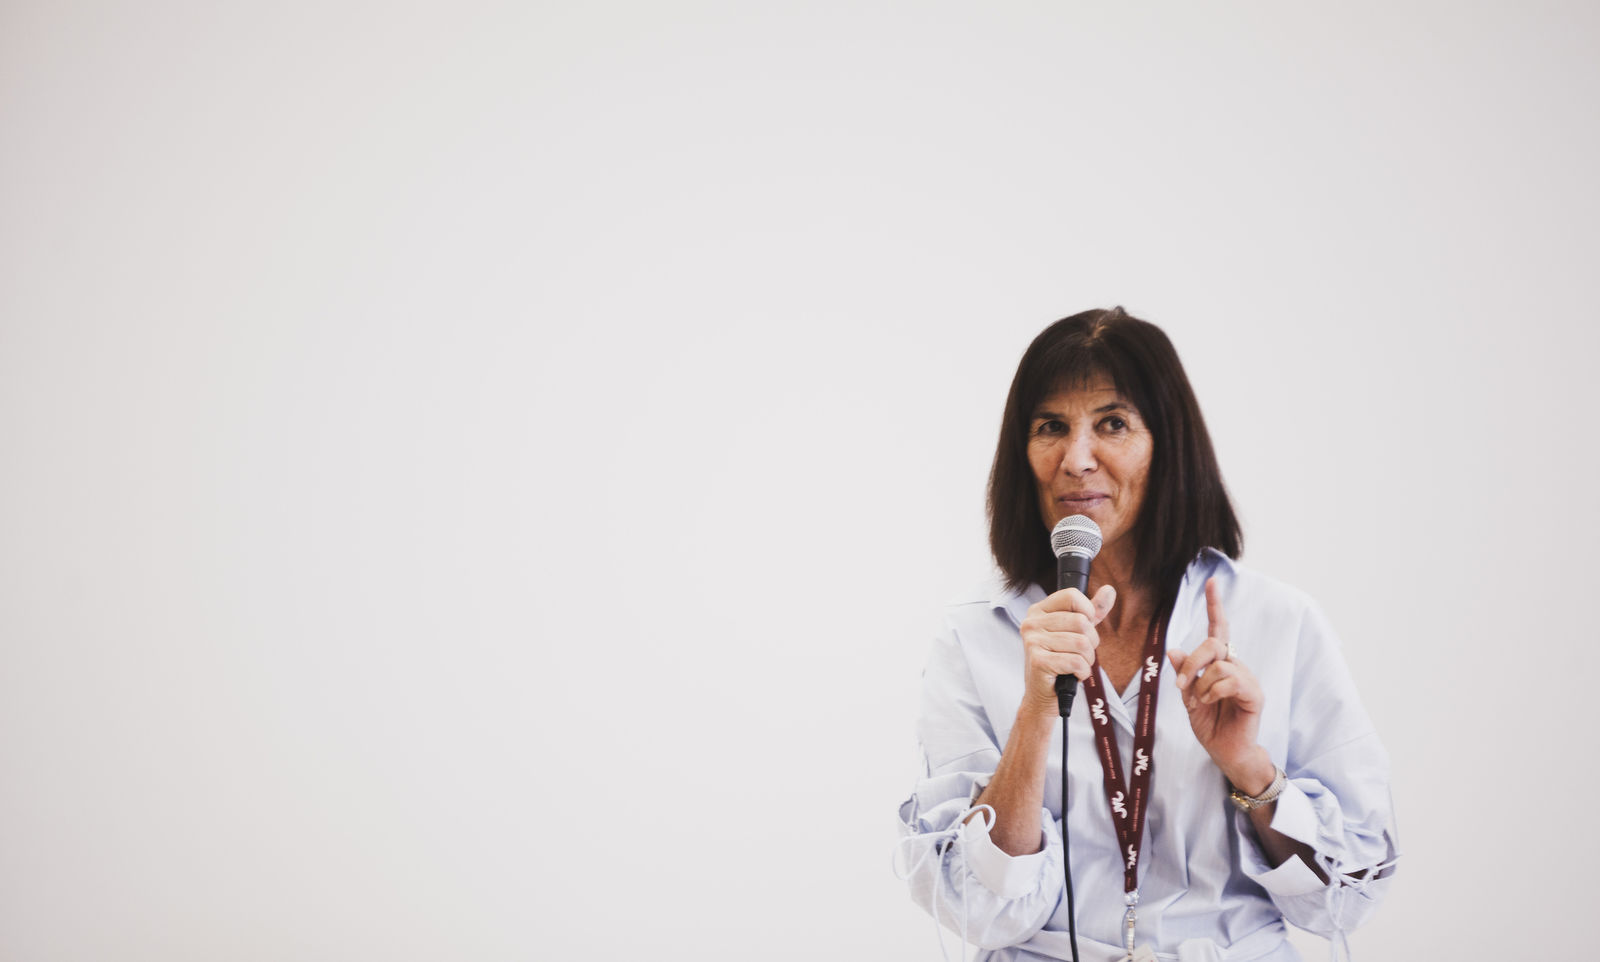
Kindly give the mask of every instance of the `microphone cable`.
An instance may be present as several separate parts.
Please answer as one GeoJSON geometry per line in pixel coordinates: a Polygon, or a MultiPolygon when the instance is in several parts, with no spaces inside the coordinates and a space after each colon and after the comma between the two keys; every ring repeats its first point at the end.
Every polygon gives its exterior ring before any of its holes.
{"type": "Polygon", "coordinates": [[[1062,766],[1061,834],[1063,849],[1063,865],[1068,913],[1069,933],[1073,962],[1078,962],[1079,956],[1076,937],[1075,916],[1075,907],[1070,859],[1070,852],[1068,822],[1068,750],[1069,734],[1068,727],[1069,703],[1066,711],[1062,712],[1062,766]]]}

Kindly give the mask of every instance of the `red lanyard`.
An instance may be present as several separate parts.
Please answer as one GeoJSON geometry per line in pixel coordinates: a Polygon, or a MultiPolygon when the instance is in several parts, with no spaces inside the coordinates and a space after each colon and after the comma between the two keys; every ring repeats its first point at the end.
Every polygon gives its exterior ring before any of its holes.
{"type": "Polygon", "coordinates": [[[1165,619],[1153,619],[1140,670],[1142,676],[1134,735],[1134,765],[1130,796],[1128,781],[1124,777],[1113,724],[1106,707],[1105,686],[1101,684],[1098,668],[1083,680],[1083,687],[1089,698],[1092,726],[1097,740],[1104,778],[1104,788],[1123,855],[1126,893],[1136,893],[1138,859],[1142,846],[1144,822],[1153,774],[1153,748],[1155,737],[1155,721],[1160,672],[1163,666],[1165,619]]]}

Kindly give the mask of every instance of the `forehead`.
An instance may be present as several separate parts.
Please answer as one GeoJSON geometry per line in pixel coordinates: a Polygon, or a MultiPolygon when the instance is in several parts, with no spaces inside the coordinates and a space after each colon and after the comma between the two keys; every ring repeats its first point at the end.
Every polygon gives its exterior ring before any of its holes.
{"type": "Polygon", "coordinates": [[[1133,409],[1132,403],[1118,391],[1112,379],[1104,373],[1094,373],[1083,377],[1059,383],[1038,402],[1034,412],[1050,411],[1058,413],[1070,410],[1093,410],[1118,404],[1133,409]]]}

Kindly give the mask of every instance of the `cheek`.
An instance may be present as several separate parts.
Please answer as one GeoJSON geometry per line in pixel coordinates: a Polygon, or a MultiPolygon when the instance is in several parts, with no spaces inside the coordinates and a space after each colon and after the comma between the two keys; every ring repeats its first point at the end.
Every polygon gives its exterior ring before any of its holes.
{"type": "Polygon", "coordinates": [[[1150,453],[1148,449],[1140,450],[1138,448],[1124,452],[1124,457],[1119,459],[1119,477],[1126,491],[1141,500],[1145,491],[1150,467],[1150,453]]]}
{"type": "Polygon", "coordinates": [[[1053,474],[1051,453],[1049,449],[1031,445],[1028,451],[1028,460],[1037,484],[1041,486],[1046,485],[1053,474]]]}
{"type": "Polygon", "coordinates": [[[1133,477],[1133,486],[1137,492],[1142,503],[1147,488],[1147,483],[1149,475],[1150,459],[1148,451],[1142,456],[1135,470],[1133,477]]]}
{"type": "Polygon", "coordinates": [[[1037,448],[1029,448],[1029,462],[1035,481],[1036,496],[1040,506],[1040,510],[1048,521],[1051,505],[1049,494],[1053,474],[1048,457],[1048,452],[1041,453],[1037,448]]]}

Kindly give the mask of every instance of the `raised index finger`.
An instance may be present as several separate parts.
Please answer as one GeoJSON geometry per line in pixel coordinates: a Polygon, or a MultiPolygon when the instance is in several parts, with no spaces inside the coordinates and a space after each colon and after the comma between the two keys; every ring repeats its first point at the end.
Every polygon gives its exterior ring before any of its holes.
{"type": "Polygon", "coordinates": [[[1208,635],[1219,639],[1226,644],[1228,640],[1228,626],[1220,596],[1220,589],[1214,577],[1208,579],[1206,583],[1206,595],[1209,627],[1208,635]]]}

